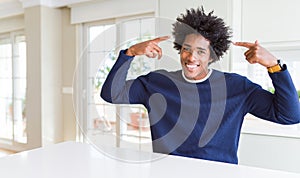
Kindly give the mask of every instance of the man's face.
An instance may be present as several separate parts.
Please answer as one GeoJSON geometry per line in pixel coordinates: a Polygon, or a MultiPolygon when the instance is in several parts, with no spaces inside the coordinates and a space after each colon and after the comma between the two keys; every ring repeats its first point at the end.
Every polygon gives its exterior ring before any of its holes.
{"type": "Polygon", "coordinates": [[[208,71],[208,65],[212,60],[210,57],[210,52],[209,45],[210,47],[210,42],[201,35],[199,34],[190,34],[188,35],[187,35],[182,45],[181,49],[180,54],[182,69],[186,78],[192,80],[197,80],[202,79],[207,75],[208,71]]]}

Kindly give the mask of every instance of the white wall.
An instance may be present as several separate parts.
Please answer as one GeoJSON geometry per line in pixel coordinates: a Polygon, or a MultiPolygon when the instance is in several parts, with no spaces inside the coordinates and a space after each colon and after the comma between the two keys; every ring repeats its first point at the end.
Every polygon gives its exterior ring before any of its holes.
{"type": "Polygon", "coordinates": [[[41,36],[42,54],[41,58],[42,62],[41,67],[42,76],[41,81],[42,89],[42,121],[43,141],[43,145],[51,144],[56,143],[63,141],[63,130],[62,107],[62,94],[61,90],[62,86],[62,47],[62,17],[60,9],[56,9],[45,7],[41,7],[42,16],[41,23],[41,36]]]}
{"type": "Polygon", "coordinates": [[[61,13],[59,9],[55,9],[39,6],[38,6],[25,9],[25,28],[27,44],[27,59],[28,63],[27,76],[27,95],[26,100],[28,123],[28,129],[30,132],[28,136],[29,140],[28,146],[33,147],[40,147],[40,146],[63,141],[63,130],[62,107],[61,82],[62,79],[61,70],[62,45],[61,40],[62,39],[61,32],[61,13]]]}
{"type": "Polygon", "coordinates": [[[42,116],[41,101],[41,58],[40,29],[40,25],[41,17],[39,9],[28,9],[24,15],[25,19],[25,27],[24,25],[25,30],[27,50],[27,80],[26,103],[26,117],[28,118],[27,123],[28,139],[28,143],[29,147],[40,147],[42,143],[42,132],[41,125],[42,121],[41,120],[42,116]]]}
{"type": "Polygon", "coordinates": [[[267,168],[272,169],[281,170],[300,173],[300,157],[299,153],[300,145],[300,138],[286,137],[268,135],[247,133],[243,133],[240,138],[239,153],[239,163],[244,165],[267,168]]]}
{"type": "MultiPolygon", "coordinates": [[[[295,50],[300,50],[300,22],[295,20],[300,14],[298,7],[300,7],[300,1],[294,0],[278,0],[274,1],[270,0],[242,0],[239,2],[234,0],[236,5],[234,17],[236,19],[241,19],[240,23],[235,23],[235,29],[238,30],[237,34],[241,34],[236,39],[241,38],[239,40],[253,42],[257,40],[265,47],[270,50],[276,49],[280,49],[278,53],[289,52],[291,46],[295,50]],[[275,48],[272,46],[278,46],[275,48]]],[[[249,133],[244,132],[241,136],[239,151],[240,164],[296,172],[300,173],[300,157],[299,153],[300,147],[300,135],[297,137],[290,137],[271,135],[249,133]]],[[[238,60],[242,60],[242,58],[232,60],[238,63],[238,60]]],[[[242,50],[239,55],[242,56],[242,50]]]]}
{"type": "Polygon", "coordinates": [[[76,118],[73,106],[73,93],[72,89],[73,83],[74,72],[76,68],[76,47],[77,43],[76,36],[76,26],[71,24],[70,23],[70,12],[69,8],[63,8],[62,11],[62,67],[61,65],[62,71],[62,88],[63,116],[63,122],[64,140],[76,140],[76,118]]]}
{"type": "Polygon", "coordinates": [[[248,41],[254,41],[257,39],[262,42],[278,42],[293,41],[300,40],[300,23],[297,19],[300,15],[299,7],[300,5],[300,1],[296,0],[274,0],[276,1],[268,0],[242,0],[242,39],[248,41]]]}

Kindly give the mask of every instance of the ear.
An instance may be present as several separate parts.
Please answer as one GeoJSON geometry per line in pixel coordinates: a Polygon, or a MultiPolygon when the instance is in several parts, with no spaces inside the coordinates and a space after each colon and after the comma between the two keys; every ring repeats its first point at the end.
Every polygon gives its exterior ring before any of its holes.
{"type": "Polygon", "coordinates": [[[210,66],[215,60],[211,57],[208,61],[208,66],[210,66]]]}

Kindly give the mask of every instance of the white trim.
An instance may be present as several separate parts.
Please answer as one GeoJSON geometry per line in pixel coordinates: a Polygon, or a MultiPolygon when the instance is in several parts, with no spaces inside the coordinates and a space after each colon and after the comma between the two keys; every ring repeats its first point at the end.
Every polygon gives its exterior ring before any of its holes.
{"type": "Polygon", "coordinates": [[[20,2],[16,1],[10,1],[12,2],[8,2],[0,3],[0,18],[5,18],[7,17],[19,15],[24,13],[24,9],[22,8],[22,4],[20,2]]]}
{"type": "Polygon", "coordinates": [[[17,15],[19,16],[7,17],[4,19],[0,19],[0,26],[1,26],[0,30],[0,34],[3,33],[10,33],[8,32],[23,30],[25,27],[24,20],[24,16],[22,15],[17,15]]]}
{"type": "Polygon", "coordinates": [[[91,1],[93,0],[53,0],[51,1],[52,3],[52,7],[58,7],[69,6],[75,4],[87,2],[91,1]]]}
{"type": "Polygon", "coordinates": [[[261,45],[270,50],[278,50],[282,51],[287,50],[300,50],[300,41],[298,40],[294,40],[296,41],[284,41],[268,42],[262,42],[261,45]]]}
{"type": "Polygon", "coordinates": [[[156,6],[156,1],[142,0],[137,1],[135,0],[111,0],[107,1],[104,1],[92,3],[86,3],[74,6],[71,7],[71,24],[90,22],[95,21],[109,19],[116,18],[124,16],[130,16],[140,14],[155,12],[156,6]]]}
{"type": "Polygon", "coordinates": [[[45,6],[53,8],[61,7],[75,4],[80,3],[91,1],[93,0],[18,0],[23,4],[23,8],[27,8],[35,6],[45,6]]]}
{"type": "Polygon", "coordinates": [[[18,0],[22,3],[23,7],[23,8],[27,8],[37,6],[49,6],[50,8],[51,4],[51,1],[49,0],[18,0]]]}

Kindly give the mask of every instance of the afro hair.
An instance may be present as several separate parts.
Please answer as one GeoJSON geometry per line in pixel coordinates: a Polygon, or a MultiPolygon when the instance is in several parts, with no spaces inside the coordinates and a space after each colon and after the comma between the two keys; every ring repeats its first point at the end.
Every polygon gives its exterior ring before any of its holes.
{"type": "Polygon", "coordinates": [[[184,41],[186,36],[190,34],[200,34],[210,42],[211,56],[214,62],[220,59],[228,49],[230,46],[231,40],[230,40],[232,32],[222,19],[217,17],[218,16],[213,15],[213,10],[206,15],[202,6],[201,8],[186,10],[186,14],[182,14],[175,20],[177,20],[173,25],[173,31],[172,33],[175,39],[174,44],[174,48],[179,51],[181,50],[184,41]]]}

